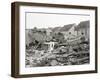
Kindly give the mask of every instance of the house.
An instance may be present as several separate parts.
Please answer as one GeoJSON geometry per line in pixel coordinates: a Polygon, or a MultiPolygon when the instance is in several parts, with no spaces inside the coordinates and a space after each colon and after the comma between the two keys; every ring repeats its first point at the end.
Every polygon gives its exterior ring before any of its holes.
{"type": "Polygon", "coordinates": [[[64,25],[63,29],[62,27],[60,31],[62,32],[61,33],[65,34],[64,35],[65,40],[69,39],[67,38],[71,36],[76,36],[77,35],[75,30],[76,24],[70,24],[68,25],[64,25]]]}
{"type": "Polygon", "coordinates": [[[89,40],[90,31],[89,26],[90,28],[90,21],[82,21],[82,23],[81,21],[75,29],[75,31],[76,31],[78,36],[84,36],[86,40],[89,40]]]}

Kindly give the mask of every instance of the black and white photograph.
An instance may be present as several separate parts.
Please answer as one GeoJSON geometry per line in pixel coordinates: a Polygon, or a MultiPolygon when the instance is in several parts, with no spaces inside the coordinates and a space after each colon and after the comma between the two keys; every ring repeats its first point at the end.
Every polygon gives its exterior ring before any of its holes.
{"type": "Polygon", "coordinates": [[[26,47],[25,57],[25,66],[26,68],[31,67],[37,67],[54,66],[60,66],[77,65],[82,65],[89,64],[90,62],[90,17],[89,15],[79,14],[70,14],[50,13],[41,13],[43,12],[38,13],[30,12],[26,12],[26,21],[25,38],[25,43],[26,47]]]}

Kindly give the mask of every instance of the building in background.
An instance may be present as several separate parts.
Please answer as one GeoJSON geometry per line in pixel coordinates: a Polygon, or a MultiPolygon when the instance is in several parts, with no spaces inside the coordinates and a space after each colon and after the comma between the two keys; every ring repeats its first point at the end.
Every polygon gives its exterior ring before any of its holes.
{"type": "Polygon", "coordinates": [[[81,21],[75,29],[76,32],[77,30],[77,35],[80,36],[82,35],[85,36],[86,41],[87,40],[89,40],[90,32],[89,28],[90,24],[90,21],[82,21],[82,23],[81,21]]]}

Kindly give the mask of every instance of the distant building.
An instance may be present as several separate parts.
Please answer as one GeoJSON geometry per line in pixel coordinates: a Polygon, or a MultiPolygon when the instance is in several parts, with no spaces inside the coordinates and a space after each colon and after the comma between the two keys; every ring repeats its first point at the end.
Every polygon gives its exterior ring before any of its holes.
{"type": "Polygon", "coordinates": [[[71,36],[76,36],[77,34],[75,30],[76,24],[71,24],[67,25],[63,25],[65,26],[61,29],[61,33],[65,34],[64,35],[65,40],[66,40],[71,36]]]}
{"type": "Polygon", "coordinates": [[[79,36],[83,36],[81,35],[85,36],[85,39],[89,40],[90,32],[89,27],[90,29],[90,21],[83,21],[79,23],[79,24],[75,29],[76,32],[77,30],[77,35],[79,36]]]}

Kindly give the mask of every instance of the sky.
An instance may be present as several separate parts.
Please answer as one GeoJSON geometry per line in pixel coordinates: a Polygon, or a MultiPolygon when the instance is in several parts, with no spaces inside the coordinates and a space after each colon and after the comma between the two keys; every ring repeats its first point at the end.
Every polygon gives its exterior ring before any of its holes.
{"type": "Polygon", "coordinates": [[[77,24],[82,21],[90,20],[90,16],[89,15],[85,16],[87,15],[82,15],[68,14],[51,14],[45,13],[47,14],[43,13],[26,13],[26,29],[33,29],[34,27],[41,28],[48,28],[52,27],[50,28],[57,27],[61,26],[61,27],[65,25],[70,24],[76,23],[77,24]]]}

